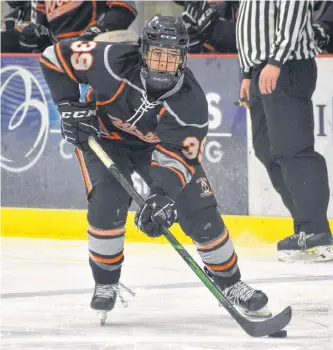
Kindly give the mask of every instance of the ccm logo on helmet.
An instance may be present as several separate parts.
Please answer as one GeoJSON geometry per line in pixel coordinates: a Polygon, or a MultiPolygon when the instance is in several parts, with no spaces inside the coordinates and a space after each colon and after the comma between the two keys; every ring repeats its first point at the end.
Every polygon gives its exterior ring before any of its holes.
{"type": "Polygon", "coordinates": [[[175,36],[163,35],[161,35],[161,38],[169,39],[174,40],[178,37],[175,36]]]}
{"type": "Polygon", "coordinates": [[[87,111],[76,111],[72,112],[68,111],[69,112],[61,112],[62,119],[63,118],[82,118],[89,117],[93,115],[96,115],[96,110],[89,110],[87,111]]]}

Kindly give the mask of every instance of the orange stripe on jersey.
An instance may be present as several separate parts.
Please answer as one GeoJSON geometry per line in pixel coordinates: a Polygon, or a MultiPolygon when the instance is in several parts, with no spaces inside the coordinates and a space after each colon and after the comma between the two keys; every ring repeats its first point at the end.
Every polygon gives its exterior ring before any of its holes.
{"type": "Polygon", "coordinates": [[[89,254],[90,258],[95,261],[103,263],[110,264],[118,262],[122,259],[124,255],[122,253],[118,256],[114,258],[102,258],[94,255],[90,253],[89,254]]]}
{"type": "Polygon", "coordinates": [[[124,2],[118,1],[108,1],[107,4],[110,8],[113,6],[122,6],[126,8],[131,12],[132,12],[135,17],[137,14],[137,13],[131,6],[124,2]]]}
{"type": "Polygon", "coordinates": [[[85,31],[91,26],[96,25],[97,21],[95,20],[93,21],[91,21],[88,25],[84,31],[85,31]]]}
{"type": "Polygon", "coordinates": [[[59,72],[63,73],[63,70],[60,68],[48,62],[42,57],[40,57],[39,62],[51,69],[52,69],[59,72]]]}
{"type": "Polygon", "coordinates": [[[119,87],[115,94],[108,100],[104,101],[97,101],[97,103],[95,103],[99,106],[102,106],[113,102],[123,90],[126,84],[125,82],[122,82],[119,87]]]}
{"type": "Polygon", "coordinates": [[[204,43],[203,46],[212,52],[217,52],[215,48],[211,45],[207,43],[204,43]]]}
{"type": "Polygon", "coordinates": [[[98,119],[101,128],[107,135],[102,135],[103,139],[104,138],[115,140],[122,140],[121,136],[116,132],[110,132],[105,126],[103,122],[99,116],[98,119]]]}
{"type": "Polygon", "coordinates": [[[102,135],[103,138],[106,138],[112,140],[122,140],[121,136],[116,132],[113,132],[109,135],[102,135]]]}
{"type": "Polygon", "coordinates": [[[86,29],[85,29],[83,30],[82,30],[74,32],[70,32],[62,33],[56,35],[55,34],[56,38],[60,39],[65,38],[69,38],[78,36],[83,33],[84,33],[86,29]]]}
{"type": "Polygon", "coordinates": [[[159,115],[161,118],[166,110],[166,107],[164,106],[163,106],[160,111],[159,114],[159,115]]]}
{"type": "Polygon", "coordinates": [[[124,233],[124,227],[116,229],[108,230],[99,230],[95,229],[91,226],[88,227],[88,232],[94,234],[92,235],[101,236],[116,236],[121,234],[124,233]]]}
{"type": "Polygon", "coordinates": [[[91,98],[91,94],[93,90],[91,87],[86,94],[86,100],[87,102],[91,102],[92,101],[91,98]]]}
{"type": "Polygon", "coordinates": [[[159,143],[157,146],[156,144],[156,148],[166,154],[173,158],[177,159],[179,161],[190,171],[192,175],[195,173],[195,168],[194,168],[186,163],[184,159],[175,153],[166,149],[162,146],[159,143]]]}
{"type": "Polygon", "coordinates": [[[228,231],[229,230],[225,229],[225,232],[221,237],[214,241],[210,243],[205,245],[201,245],[197,243],[197,248],[201,250],[205,250],[210,249],[220,244],[228,239],[229,235],[228,231]]]}
{"type": "Polygon", "coordinates": [[[36,11],[45,15],[46,13],[46,7],[44,3],[43,4],[39,3],[37,3],[35,7],[35,9],[36,11]]]}
{"type": "Polygon", "coordinates": [[[61,52],[60,47],[60,43],[57,43],[55,47],[56,47],[56,51],[58,58],[60,61],[68,76],[77,83],[79,82],[77,80],[69,68],[64,59],[61,52]]]}
{"type": "MultiPolygon", "coordinates": [[[[181,182],[183,187],[186,185],[186,182],[184,177],[182,173],[176,169],[172,167],[164,167],[162,168],[166,168],[174,172],[179,178],[181,182]]],[[[161,166],[160,164],[154,161],[152,161],[151,164],[151,166],[161,166]]]]}
{"type": "Polygon", "coordinates": [[[91,25],[96,24],[96,19],[97,7],[96,0],[92,0],[93,11],[92,12],[92,18],[90,24],[91,25]]]}
{"type": "Polygon", "coordinates": [[[212,265],[206,264],[206,266],[212,270],[217,271],[222,271],[227,269],[234,265],[236,261],[237,257],[237,256],[234,252],[232,258],[228,263],[224,264],[223,264],[216,266],[217,265],[212,265]]]}
{"type": "Polygon", "coordinates": [[[87,189],[88,194],[90,193],[92,189],[92,185],[90,179],[89,174],[87,170],[83,156],[81,151],[77,148],[76,148],[74,153],[79,163],[80,168],[85,185],[87,189]]]}

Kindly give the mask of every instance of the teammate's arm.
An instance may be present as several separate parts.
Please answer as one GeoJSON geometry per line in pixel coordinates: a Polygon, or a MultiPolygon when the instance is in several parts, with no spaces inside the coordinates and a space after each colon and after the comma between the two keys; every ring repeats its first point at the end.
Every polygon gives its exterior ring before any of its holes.
{"type": "MultiPolygon", "coordinates": [[[[95,36],[101,33],[111,31],[119,30],[123,30],[127,29],[136,17],[137,13],[135,3],[132,1],[106,1],[107,10],[99,16],[99,20],[95,23],[90,26],[81,36],[80,34],[80,39],[85,40],[93,40],[95,36]]],[[[101,1],[99,6],[103,5],[101,1]]]]}

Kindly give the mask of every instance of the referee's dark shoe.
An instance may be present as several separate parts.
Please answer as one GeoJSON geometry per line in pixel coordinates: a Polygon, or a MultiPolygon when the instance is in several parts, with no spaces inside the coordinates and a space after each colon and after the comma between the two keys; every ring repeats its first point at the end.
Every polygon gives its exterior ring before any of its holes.
{"type": "Polygon", "coordinates": [[[333,260],[332,233],[310,233],[300,232],[292,235],[278,242],[277,246],[278,256],[278,260],[286,262],[297,262],[295,261],[311,262],[328,261],[333,260]]]}

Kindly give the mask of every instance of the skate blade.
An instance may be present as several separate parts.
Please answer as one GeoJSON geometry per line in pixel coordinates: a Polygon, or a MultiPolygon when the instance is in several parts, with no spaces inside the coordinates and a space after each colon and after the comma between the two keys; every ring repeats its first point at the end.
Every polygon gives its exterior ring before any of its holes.
{"type": "Polygon", "coordinates": [[[333,260],[333,246],[317,246],[319,247],[310,248],[305,251],[291,250],[284,250],[278,251],[278,260],[285,262],[304,262],[308,263],[315,262],[322,262],[329,261],[333,260]]]}
{"type": "Polygon", "coordinates": [[[101,326],[104,326],[106,322],[107,316],[107,312],[109,311],[100,310],[102,311],[98,311],[97,314],[99,316],[100,320],[101,326]]]}

